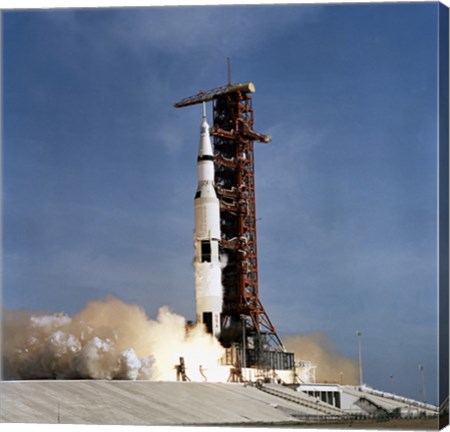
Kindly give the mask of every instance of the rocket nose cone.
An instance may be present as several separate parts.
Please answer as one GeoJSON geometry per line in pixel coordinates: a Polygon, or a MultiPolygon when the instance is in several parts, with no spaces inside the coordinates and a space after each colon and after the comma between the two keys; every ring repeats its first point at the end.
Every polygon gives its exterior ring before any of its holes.
{"type": "Polygon", "coordinates": [[[200,140],[198,152],[198,157],[201,157],[205,155],[212,156],[213,152],[212,153],[212,148],[209,131],[209,125],[207,121],[205,109],[203,109],[203,113],[202,120],[200,128],[200,140]]]}
{"type": "Polygon", "coordinates": [[[206,155],[211,156],[213,155],[211,142],[208,133],[204,134],[201,135],[199,146],[198,153],[198,157],[206,155]]]}
{"type": "Polygon", "coordinates": [[[200,127],[200,131],[201,135],[204,135],[209,134],[209,125],[205,117],[204,119],[203,117],[202,122],[200,127]]]}
{"type": "Polygon", "coordinates": [[[203,135],[207,133],[209,134],[209,125],[207,121],[206,112],[206,105],[203,101],[202,110],[202,119],[200,128],[201,132],[201,135],[203,135]]]}

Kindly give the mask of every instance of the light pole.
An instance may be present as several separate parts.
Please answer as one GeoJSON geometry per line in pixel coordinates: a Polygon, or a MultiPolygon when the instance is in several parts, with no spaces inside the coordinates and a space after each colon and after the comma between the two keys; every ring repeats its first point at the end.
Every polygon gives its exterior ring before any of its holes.
{"type": "Polygon", "coordinates": [[[424,369],[423,365],[419,364],[418,368],[420,372],[421,378],[422,392],[423,402],[426,403],[426,397],[425,380],[424,369]]]}
{"type": "Polygon", "coordinates": [[[359,385],[362,386],[363,384],[363,377],[362,358],[362,354],[361,339],[362,333],[359,331],[357,331],[356,334],[358,338],[358,343],[359,363],[359,385]]]}
{"type": "Polygon", "coordinates": [[[392,394],[395,394],[394,377],[393,375],[390,375],[391,383],[392,390],[392,394]]]}

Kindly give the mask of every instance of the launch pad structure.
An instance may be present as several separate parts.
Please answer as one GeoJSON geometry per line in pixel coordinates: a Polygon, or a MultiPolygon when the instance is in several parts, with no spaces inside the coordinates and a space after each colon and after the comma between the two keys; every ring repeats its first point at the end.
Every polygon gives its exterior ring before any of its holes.
{"type": "Polygon", "coordinates": [[[254,156],[254,141],[268,144],[272,137],[253,131],[254,117],[251,94],[255,92],[255,85],[251,82],[237,84],[229,82],[227,85],[186,98],[173,105],[180,108],[212,101],[213,109],[213,125],[210,130],[214,145],[214,175],[216,192],[220,202],[220,253],[227,256],[227,262],[222,271],[223,300],[220,341],[227,350],[227,358],[226,363],[246,368],[256,368],[266,370],[294,370],[294,354],[287,352],[260,300],[258,281],[258,268],[254,156]]]}

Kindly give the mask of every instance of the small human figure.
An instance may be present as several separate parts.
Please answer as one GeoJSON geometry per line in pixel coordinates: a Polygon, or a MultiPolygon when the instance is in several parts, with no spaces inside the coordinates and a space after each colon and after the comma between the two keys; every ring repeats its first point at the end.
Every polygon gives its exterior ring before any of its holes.
{"type": "Polygon", "coordinates": [[[199,367],[199,371],[201,375],[203,378],[204,382],[207,382],[207,378],[205,374],[204,373],[205,369],[204,369],[201,364],[199,367]]]}
{"type": "Polygon", "coordinates": [[[186,374],[186,370],[183,356],[178,359],[180,360],[180,364],[176,365],[175,366],[176,371],[177,375],[177,381],[190,381],[189,377],[186,374]]]}

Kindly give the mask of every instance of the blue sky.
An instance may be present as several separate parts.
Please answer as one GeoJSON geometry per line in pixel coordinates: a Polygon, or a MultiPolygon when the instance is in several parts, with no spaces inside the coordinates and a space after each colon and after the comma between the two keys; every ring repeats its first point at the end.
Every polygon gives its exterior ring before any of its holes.
{"type": "Polygon", "coordinates": [[[196,187],[196,154],[201,113],[200,106],[176,110],[172,104],[182,98],[227,83],[226,57],[232,57],[232,82],[253,81],[257,89],[253,99],[256,130],[274,135],[270,145],[255,144],[260,288],[263,303],[281,336],[322,331],[342,354],[357,358],[357,330],[362,331],[365,383],[390,392],[394,375],[396,392],[421,400],[418,364],[425,365],[428,401],[436,403],[437,320],[436,263],[437,149],[436,142],[437,66],[437,3],[142,8],[83,10],[8,11],[3,14],[4,129],[3,148],[3,307],[74,313],[88,301],[111,293],[128,302],[141,304],[152,318],[163,304],[190,319],[194,319],[193,232],[193,198],[196,187]]]}

